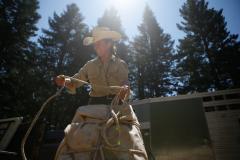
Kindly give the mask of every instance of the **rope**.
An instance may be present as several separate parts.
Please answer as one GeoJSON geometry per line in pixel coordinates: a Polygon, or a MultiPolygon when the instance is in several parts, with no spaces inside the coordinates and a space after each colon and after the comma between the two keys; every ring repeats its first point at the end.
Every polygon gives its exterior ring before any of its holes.
{"type": "MultiPolygon", "coordinates": [[[[100,151],[101,155],[101,160],[105,160],[104,155],[102,150],[103,148],[114,151],[119,152],[125,152],[141,154],[147,159],[147,156],[144,151],[131,149],[125,149],[117,148],[115,147],[120,146],[120,123],[125,124],[127,124],[136,125],[139,130],[139,124],[134,121],[131,121],[131,122],[126,119],[126,116],[119,117],[121,113],[119,112],[115,113],[114,108],[117,105],[119,105],[119,100],[120,102],[119,95],[119,94],[115,96],[110,106],[110,110],[111,116],[107,121],[105,125],[103,126],[102,131],[102,135],[103,139],[107,146],[103,146],[103,144],[97,144],[98,151],[97,149],[95,152],[95,156],[97,152],[100,151]],[[107,130],[110,126],[114,124],[115,122],[116,126],[116,130],[118,131],[118,140],[116,144],[111,144],[106,136],[107,130]]],[[[122,103],[126,103],[126,101],[130,93],[129,91],[125,96],[122,103]]]]}
{"type": "MultiPolygon", "coordinates": [[[[23,160],[27,160],[25,153],[25,144],[28,137],[34,126],[36,122],[40,116],[42,112],[46,106],[51,100],[60,95],[62,91],[65,87],[65,83],[55,94],[51,96],[44,102],[35,116],[28,129],[22,140],[21,145],[21,152],[23,160]]],[[[64,78],[69,78],[77,82],[85,84],[90,85],[93,87],[98,87],[108,89],[110,88],[115,89],[123,89],[123,87],[119,86],[107,86],[97,85],[91,84],[88,82],[71,77],[64,76],[64,78]]],[[[117,120],[118,121],[117,117],[114,113],[114,110],[112,113],[114,115],[116,122],[117,120]]],[[[118,124],[119,127],[119,123],[117,122],[118,124]]]]}
{"type": "Polygon", "coordinates": [[[23,160],[27,160],[25,153],[25,149],[24,151],[26,141],[31,131],[39,117],[43,110],[50,101],[59,95],[60,95],[60,94],[64,88],[66,86],[63,86],[63,87],[59,89],[56,93],[47,99],[40,108],[40,109],[35,116],[32,122],[25,135],[23,139],[22,138],[21,147],[21,151],[23,160]]]}
{"type": "MultiPolygon", "coordinates": [[[[115,147],[120,145],[120,126],[118,116],[121,113],[115,113],[114,109],[113,108],[119,104],[120,99],[119,94],[117,95],[115,96],[111,103],[110,108],[111,118],[109,118],[103,128],[102,132],[102,136],[106,144],[111,147],[115,147]],[[106,131],[110,126],[114,124],[114,121],[116,125],[116,129],[118,132],[118,142],[115,144],[111,144],[108,139],[106,135],[106,131]]],[[[71,77],[66,77],[64,78],[69,78],[74,81],[76,82],[85,84],[90,85],[93,87],[97,87],[101,88],[110,89],[108,88],[115,89],[119,89],[120,91],[125,88],[124,87],[118,86],[109,86],[97,85],[91,84],[88,82],[71,77]]],[[[123,100],[123,103],[127,101],[128,97],[129,97],[130,91],[128,91],[123,100]]]]}
{"type": "Polygon", "coordinates": [[[110,89],[120,89],[118,90],[125,88],[121,86],[108,86],[100,85],[92,84],[88,82],[78,79],[73,77],[63,76],[65,78],[69,78],[74,81],[78,83],[81,83],[92,86],[94,88],[110,89]]]}

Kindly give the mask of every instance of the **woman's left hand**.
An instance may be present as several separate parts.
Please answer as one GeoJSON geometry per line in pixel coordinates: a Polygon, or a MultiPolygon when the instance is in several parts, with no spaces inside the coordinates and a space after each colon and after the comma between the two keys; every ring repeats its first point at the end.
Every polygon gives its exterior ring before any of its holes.
{"type": "Polygon", "coordinates": [[[127,85],[123,85],[118,94],[118,97],[122,100],[126,99],[129,94],[130,90],[130,87],[127,85]]]}

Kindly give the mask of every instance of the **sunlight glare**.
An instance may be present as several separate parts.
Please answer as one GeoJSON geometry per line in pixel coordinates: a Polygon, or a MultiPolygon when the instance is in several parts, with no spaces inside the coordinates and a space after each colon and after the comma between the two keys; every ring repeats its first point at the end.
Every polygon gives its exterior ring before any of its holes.
{"type": "Polygon", "coordinates": [[[130,11],[134,6],[134,2],[137,2],[134,0],[108,0],[108,4],[109,6],[113,6],[120,11],[126,11],[130,12],[130,11]]]}

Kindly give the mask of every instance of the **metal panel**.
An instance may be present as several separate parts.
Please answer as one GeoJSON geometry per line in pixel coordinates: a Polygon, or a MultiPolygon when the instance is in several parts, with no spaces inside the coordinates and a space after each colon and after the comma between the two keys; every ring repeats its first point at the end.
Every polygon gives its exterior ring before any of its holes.
{"type": "Polygon", "coordinates": [[[206,115],[208,123],[209,129],[215,150],[217,160],[239,160],[240,158],[240,126],[239,119],[240,111],[238,110],[223,110],[225,111],[206,112],[206,115]]]}
{"type": "Polygon", "coordinates": [[[202,104],[202,98],[192,98],[190,99],[177,100],[165,101],[155,101],[152,103],[145,103],[134,105],[134,109],[136,112],[138,117],[143,123],[145,127],[143,127],[143,135],[145,142],[146,149],[149,155],[152,153],[155,159],[168,160],[211,160],[215,159],[213,151],[211,144],[206,120],[202,104]],[[149,124],[149,128],[147,129],[145,124],[149,124]]]}
{"type": "Polygon", "coordinates": [[[154,155],[158,159],[165,158],[177,160],[178,159],[183,159],[190,160],[194,159],[203,160],[210,160],[214,159],[213,151],[211,147],[210,138],[202,104],[202,100],[199,98],[193,98],[195,99],[190,99],[170,101],[166,102],[165,101],[161,102],[151,103],[151,143],[154,155]]]}
{"type": "Polygon", "coordinates": [[[138,118],[139,122],[149,122],[150,120],[150,105],[149,100],[147,103],[135,104],[133,105],[133,109],[135,112],[138,118]]]}

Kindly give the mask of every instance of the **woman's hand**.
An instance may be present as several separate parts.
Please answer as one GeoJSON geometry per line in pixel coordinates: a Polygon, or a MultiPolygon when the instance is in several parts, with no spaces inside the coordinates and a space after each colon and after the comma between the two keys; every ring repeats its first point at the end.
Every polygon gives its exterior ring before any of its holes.
{"type": "Polygon", "coordinates": [[[60,75],[56,77],[55,80],[56,84],[59,86],[64,86],[69,89],[72,90],[74,90],[76,88],[74,84],[75,83],[72,83],[70,78],[63,75],[60,75]]]}
{"type": "Polygon", "coordinates": [[[123,85],[118,94],[119,98],[122,100],[126,99],[127,98],[128,98],[130,91],[130,87],[127,85],[123,85]]]}
{"type": "Polygon", "coordinates": [[[65,85],[65,76],[64,75],[60,75],[55,78],[55,83],[58,85],[56,86],[61,86],[61,87],[65,85]]]}

